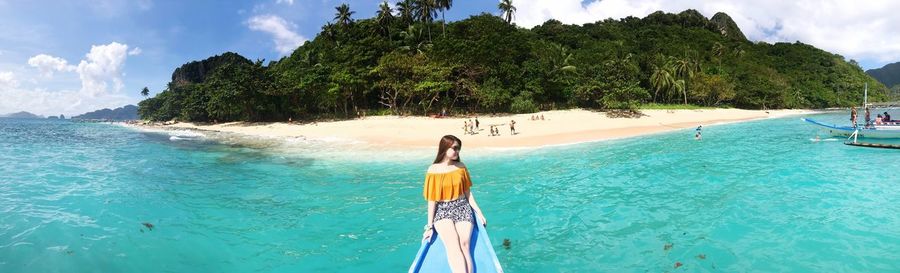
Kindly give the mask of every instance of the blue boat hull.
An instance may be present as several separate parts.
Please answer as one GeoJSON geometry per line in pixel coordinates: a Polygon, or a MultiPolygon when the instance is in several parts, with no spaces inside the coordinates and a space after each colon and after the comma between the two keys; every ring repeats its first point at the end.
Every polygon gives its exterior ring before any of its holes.
{"type": "MultiPolygon", "coordinates": [[[[408,272],[413,273],[423,272],[426,273],[449,273],[451,272],[447,258],[446,249],[439,237],[436,231],[433,231],[431,238],[423,242],[408,272]]],[[[473,228],[470,246],[470,250],[474,261],[474,272],[479,273],[502,273],[503,271],[486,231],[482,224],[481,220],[472,213],[477,222],[473,228]]]]}

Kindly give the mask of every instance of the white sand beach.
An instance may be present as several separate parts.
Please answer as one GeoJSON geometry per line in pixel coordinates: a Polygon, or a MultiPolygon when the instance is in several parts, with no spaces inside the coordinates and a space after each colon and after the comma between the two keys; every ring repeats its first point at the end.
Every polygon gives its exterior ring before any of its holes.
{"type": "Polygon", "coordinates": [[[769,110],[711,109],[685,110],[642,110],[643,115],[639,118],[610,118],[603,112],[576,109],[574,110],[548,111],[530,114],[495,116],[477,116],[480,125],[475,134],[464,134],[464,121],[475,120],[475,116],[465,118],[461,117],[438,118],[422,117],[376,116],[353,120],[307,123],[259,123],[251,124],[240,122],[224,123],[212,125],[200,125],[189,123],[181,123],[156,127],[213,131],[265,137],[303,137],[307,139],[340,140],[383,146],[416,147],[429,147],[435,145],[440,137],[449,133],[461,138],[467,148],[526,147],[536,147],[613,139],[643,135],[724,123],[814,113],[810,110],[769,110]],[[490,136],[490,125],[498,125],[500,136],[490,136]],[[517,134],[511,135],[509,125],[514,120],[517,134]],[[542,116],[545,120],[531,120],[531,116],[542,116]]]}

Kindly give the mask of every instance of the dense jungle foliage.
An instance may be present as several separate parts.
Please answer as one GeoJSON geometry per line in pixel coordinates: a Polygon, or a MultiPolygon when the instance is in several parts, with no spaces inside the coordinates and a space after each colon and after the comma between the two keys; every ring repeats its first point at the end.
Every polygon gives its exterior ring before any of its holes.
{"type": "Polygon", "coordinates": [[[675,14],[656,12],[644,18],[629,17],[618,20],[609,19],[583,25],[567,25],[553,19],[531,29],[524,29],[510,23],[515,7],[501,5],[502,17],[481,13],[464,20],[444,23],[439,14],[449,9],[448,1],[420,0],[402,0],[395,11],[385,3],[373,18],[356,20],[348,5],[337,6],[334,21],[325,25],[314,39],[306,42],[290,55],[273,62],[252,61],[230,52],[200,61],[190,62],[176,69],[166,90],[139,103],[139,113],[143,119],[198,121],[283,121],[288,119],[351,118],[362,112],[374,114],[429,115],[444,111],[454,114],[473,112],[486,113],[525,113],[543,110],[581,107],[591,109],[637,109],[643,104],[682,104],[753,109],[841,107],[860,104],[864,84],[869,83],[869,101],[887,100],[891,91],[863,71],[856,62],[799,42],[770,44],[748,41],[727,14],[719,13],[709,20],[694,9],[675,14]]]}

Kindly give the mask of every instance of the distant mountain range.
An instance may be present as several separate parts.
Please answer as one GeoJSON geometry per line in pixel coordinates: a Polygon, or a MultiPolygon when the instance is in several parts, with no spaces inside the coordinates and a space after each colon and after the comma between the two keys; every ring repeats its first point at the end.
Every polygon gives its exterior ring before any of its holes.
{"type": "Polygon", "coordinates": [[[107,108],[71,117],[73,119],[96,119],[119,120],[135,120],[139,119],[137,112],[138,107],[134,105],[126,105],[126,106],[118,108],[112,110],[107,108]]]}
{"type": "Polygon", "coordinates": [[[4,115],[0,115],[0,117],[11,118],[15,118],[30,119],[45,118],[42,116],[36,115],[29,112],[23,111],[19,112],[4,115]]]}
{"type": "Polygon", "coordinates": [[[894,63],[888,64],[880,68],[867,70],[866,73],[884,84],[889,88],[894,86],[900,84],[900,62],[896,62],[894,63]]]}

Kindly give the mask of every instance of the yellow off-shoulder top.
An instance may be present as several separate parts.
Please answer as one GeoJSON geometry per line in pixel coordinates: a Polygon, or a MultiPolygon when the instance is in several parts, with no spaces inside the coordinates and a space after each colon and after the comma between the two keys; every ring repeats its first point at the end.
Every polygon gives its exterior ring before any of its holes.
{"type": "Polygon", "coordinates": [[[426,200],[431,201],[437,201],[454,200],[466,194],[469,190],[472,184],[469,174],[466,168],[460,168],[458,169],[444,173],[426,173],[423,194],[426,200]]]}

